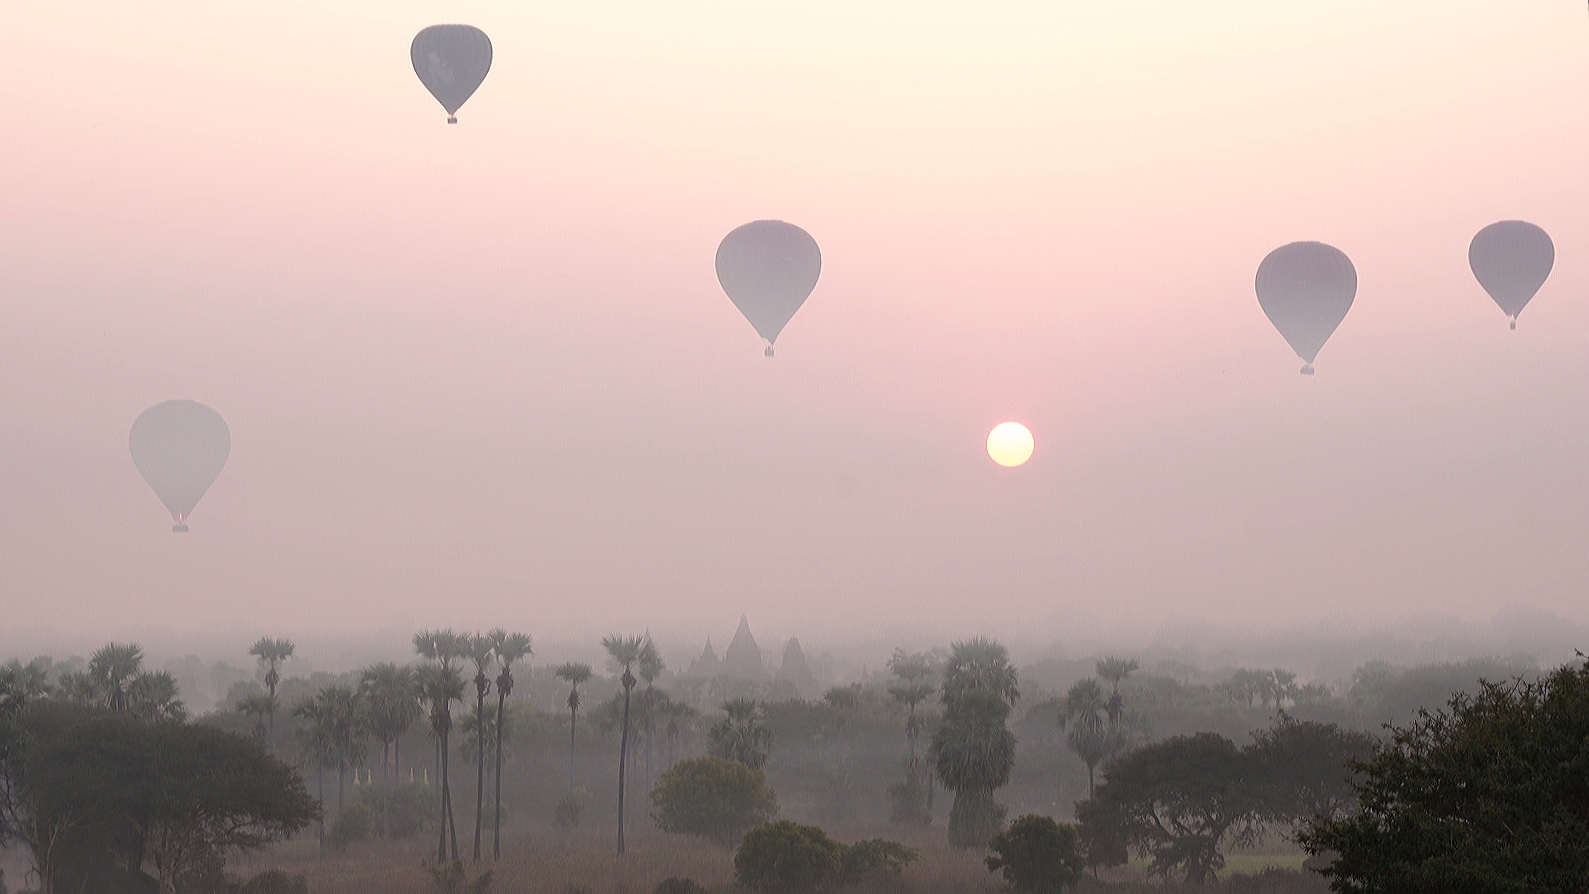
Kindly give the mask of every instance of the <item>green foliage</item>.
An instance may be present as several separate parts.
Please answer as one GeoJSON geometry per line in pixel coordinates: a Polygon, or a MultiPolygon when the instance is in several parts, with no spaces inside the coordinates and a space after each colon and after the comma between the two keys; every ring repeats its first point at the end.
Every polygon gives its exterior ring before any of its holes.
{"type": "Polygon", "coordinates": [[[370,839],[378,825],[378,818],[374,809],[358,800],[347,804],[340,810],[332,824],[326,840],[336,851],[345,851],[350,845],[370,839]]]}
{"type": "Polygon", "coordinates": [[[890,808],[889,819],[894,825],[921,827],[930,825],[932,817],[927,808],[925,789],[916,774],[909,774],[904,781],[891,784],[887,790],[890,808]]]}
{"type": "Polygon", "coordinates": [[[731,847],[746,830],[770,820],[778,811],[777,800],[762,771],[739,762],[710,756],[679,762],[663,773],[651,794],[653,817],[660,829],[673,833],[703,836],[731,847]]]}
{"type": "Polygon", "coordinates": [[[428,828],[433,819],[432,789],[419,782],[396,785],[385,791],[378,785],[359,787],[351,800],[368,808],[377,822],[375,829],[379,829],[383,808],[386,812],[387,832],[392,839],[405,839],[415,837],[428,828]],[[383,807],[383,793],[386,801],[383,807]]]}
{"type": "Polygon", "coordinates": [[[492,870],[486,870],[471,881],[463,863],[456,860],[442,867],[433,867],[429,869],[437,894],[488,894],[491,888],[493,877],[492,870]]]}
{"type": "Polygon", "coordinates": [[[753,699],[735,698],[724,702],[721,706],[726,715],[712,725],[708,733],[713,755],[759,769],[764,767],[772,746],[773,735],[759,706],[753,699]]]}
{"type": "Polygon", "coordinates": [[[122,715],[40,700],[17,717],[23,745],[9,750],[1,767],[6,816],[19,817],[17,796],[24,802],[28,828],[19,831],[38,868],[42,888],[120,890],[132,884],[123,866],[140,864],[128,855],[141,855],[161,878],[172,882],[201,875],[222,853],[254,850],[304,829],[319,813],[297,773],[268,754],[259,743],[212,728],[173,723],[144,724],[122,715]]]}
{"type": "Polygon", "coordinates": [[[553,816],[553,824],[557,829],[568,831],[579,828],[589,799],[589,792],[581,787],[567,792],[560,798],[554,807],[553,816]]]}
{"type": "Polygon", "coordinates": [[[290,875],[280,869],[271,869],[260,873],[242,884],[238,889],[238,894],[307,894],[308,890],[307,879],[302,875],[290,875]]]}
{"type": "Polygon", "coordinates": [[[905,867],[919,859],[919,852],[900,843],[883,839],[870,839],[857,842],[845,848],[841,862],[840,875],[844,883],[854,883],[900,875],[905,867]]]}
{"type": "Polygon", "coordinates": [[[1424,713],[1410,726],[1393,730],[1391,741],[1369,759],[1352,765],[1364,775],[1355,787],[1360,807],[1349,817],[1315,821],[1298,837],[1311,854],[1337,853],[1330,870],[1336,890],[1351,892],[1539,892],[1583,892],[1589,875],[1589,680],[1589,667],[1562,667],[1539,682],[1482,683],[1476,695],[1455,695],[1444,712],[1424,713]]]}
{"type": "Polygon", "coordinates": [[[1106,780],[1093,797],[1077,807],[1082,821],[1095,827],[1089,839],[1106,842],[1113,836],[1123,837],[1128,844],[1151,857],[1150,874],[1164,876],[1184,870],[1188,883],[1199,884],[1212,879],[1225,864],[1220,845],[1228,839],[1240,842],[1251,838],[1256,833],[1257,793],[1247,778],[1250,763],[1231,741],[1211,732],[1171,738],[1124,755],[1110,766],[1106,780]]]}
{"type": "Polygon", "coordinates": [[[660,882],[654,890],[654,894],[705,894],[705,889],[693,880],[688,878],[674,877],[669,877],[660,882]]]}
{"type": "Polygon", "coordinates": [[[1316,820],[1337,818],[1347,813],[1356,804],[1349,764],[1367,759],[1373,752],[1378,740],[1366,733],[1341,729],[1338,725],[1296,720],[1282,713],[1274,727],[1255,735],[1255,741],[1247,750],[1252,765],[1250,772],[1258,791],[1260,811],[1266,820],[1288,826],[1316,820]]]}
{"type": "Polygon", "coordinates": [[[949,817],[948,836],[950,843],[957,847],[968,849],[981,849],[1002,826],[1008,809],[995,800],[991,792],[985,789],[966,789],[956,793],[949,817]]]}
{"type": "Polygon", "coordinates": [[[780,892],[801,892],[827,889],[839,881],[845,847],[830,838],[820,827],[800,824],[788,820],[769,823],[752,830],[745,835],[734,857],[735,877],[738,884],[753,891],[780,892]]]}
{"type": "Polygon", "coordinates": [[[987,846],[995,854],[985,859],[990,871],[1001,871],[1005,880],[1016,894],[1057,894],[1075,885],[1083,876],[1084,860],[1079,848],[1077,832],[1074,826],[1058,823],[1047,816],[1025,815],[1012,822],[1008,828],[992,837],[987,846]]]}

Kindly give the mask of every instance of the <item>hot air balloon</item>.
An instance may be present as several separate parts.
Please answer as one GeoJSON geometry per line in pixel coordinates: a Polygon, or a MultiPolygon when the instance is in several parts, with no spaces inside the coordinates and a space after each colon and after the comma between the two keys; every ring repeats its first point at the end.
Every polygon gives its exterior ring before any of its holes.
{"type": "Polygon", "coordinates": [[[171,400],[150,407],[137,417],[130,430],[129,445],[135,466],[175,520],[173,532],[187,532],[186,519],[222,470],[228,458],[231,442],[229,430],[223,418],[211,408],[190,400],[171,400]]]}
{"type": "Polygon", "coordinates": [[[1553,242],[1546,232],[1534,224],[1515,220],[1494,223],[1480,230],[1472,240],[1469,250],[1470,266],[1476,278],[1496,303],[1511,319],[1511,329],[1516,329],[1516,318],[1545,282],[1553,267],[1555,254],[1553,242]]]}
{"type": "Polygon", "coordinates": [[[411,60],[416,73],[424,85],[448,113],[448,124],[457,123],[456,112],[481,85],[491,66],[493,55],[490,39],[483,31],[472,26],[457,24],[429,26],[418,33],[411,44],[411,60]]]}
{"type": "Polygon", "coordinates": [[[800,227],[777,220],[759,220],[737,227],[723,239],[716,254],[716,271],[723,290],[768,344],[764,356],[773,357],[773,345],[781,331],[814,289],[821,271],[821,252],[815,240],[800,227]]]}
{"type": "Polygon", "coordinates": [[[1344,318],[1353,303],[1357,287],[1357,275],[1351,260],[1337,248],[1318,242],[1298,242],[1279,247],[1264,258],[1256,273],[1255,286],[1260,305],[1271,322],[1304,362],[1301,374],[1314,375],[1313,363],[1317,354],[1344,318]]]}

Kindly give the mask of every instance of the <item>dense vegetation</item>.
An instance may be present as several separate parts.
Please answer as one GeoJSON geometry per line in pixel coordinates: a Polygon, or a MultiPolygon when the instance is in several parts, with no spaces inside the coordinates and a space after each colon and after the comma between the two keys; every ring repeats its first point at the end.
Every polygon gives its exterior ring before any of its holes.
{"type": "MultiPolygon", "coordinates": [[[[61,862],[40,850],[38,872],[140,872],[176,881],[185,872],[219,873],[225,856],[292,833],[312,822],[323,853],[340,853],[368,839],[428,835],[435,867],[500,855],[503,823],[573,835],[600,828],[621,848],[623,828],[648,827],[703,836],[725,845],[772,817],[841,828],[947,829],[951,840],[977,854],[1002,829],[1007,847],[1022,848],[1003,818],[1012,814],[1053,818],[1094,873],[1140,855],[1152,873],[1195,883],[1216,879],[1233,847],[1292,836],[1309,821],[1346,821],[1357,807],[1347,762],[1370,757],[1381,723],[1415,721],[1417,709],[1478,688],[1477,681],[1533,674],[1530,664],[1485,662],[1411,668],[1366,664],[1346,683],[1302,682],[1284,669],[1230,669],[1206,678],[1188,665],[1117,658],[1016,667],[1001,644],[975,638],[929,654],[899,651],[878,671],[826,689],[811,675],[669,668],[648,636],[606,637],[607,673],[580,663],[532,667],[529,637],[498,630],[477,636],[441,630],[413,637],[414,663],[380,663],[345,673],[295,676],[297,649],[289,640],[262,638],[250,652],[258,671],[232,682],[220,708],[193,719],[173,673],[145,669],[137,646],[112,644],[85,659],[13,661],[0,672],[12,764],[20,742],[46,742],[26,725],[66,716],[88,737],[109,735],[94,724],[116,723],[183,737],[225,736],[231,766],[270,761],[287,806],[250,814],[250,835],[188,848],[178,868],[142,830],[127,833],[89,857],[61,862]]],[[[0,819],[0,835],[29,848],[19,813],[0,819]]]]}

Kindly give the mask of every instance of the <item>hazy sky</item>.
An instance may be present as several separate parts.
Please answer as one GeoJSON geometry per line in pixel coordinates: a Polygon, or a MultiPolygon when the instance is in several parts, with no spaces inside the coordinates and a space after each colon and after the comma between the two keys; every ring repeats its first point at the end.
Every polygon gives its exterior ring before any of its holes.
{"type": "Polygon", "coordinates": [[[617,0],[595,3],[9,1],[0,13],[10,39],[0,72],[0,601],[8,633],[69,628],[100,638],[164,626],[187,632],[511,625],[554,640],[628,629],[729,631],[743,610],[763,629],[814,631],[908,625],[1064,640],[1070,615],[1159,626],[1174,618],[1299,626],[1328,615],[1370,625],[1430,614],[1477,620],[1523,607],[1589,620],[1589,162],[1589,18],[1579,0],[1141,0],[1122,2],[617,0]],[[824,250],[822,280],[770,359],[715,281],[712,254],[725,232],[758,217],[802,225],[824,250]],[[1361,282],[1356,304],[1308,376],[1256,304],[1252,273],[1269,249],[1304,238],[1331,242],[1354,258],[1361,282]],[[204,401],[230,422],[233,455],[181,537],[131,465],[126,432],[141,409],[172,397],[204,401]],[[1466,244],[1480,227],[1506,217],[1538,222],[1556,239],[1556,271],[1512,332],[1466,268],[1466,244]],[[420,27],[453,20],[483,27],[496,45],[493,71],[453,127],[413,75],[407,45],[420,27]],[[988,428],[1010,418],[1034,429],[1038,452],[1025,468],[1001,470],[982,451],[988,428]]]}

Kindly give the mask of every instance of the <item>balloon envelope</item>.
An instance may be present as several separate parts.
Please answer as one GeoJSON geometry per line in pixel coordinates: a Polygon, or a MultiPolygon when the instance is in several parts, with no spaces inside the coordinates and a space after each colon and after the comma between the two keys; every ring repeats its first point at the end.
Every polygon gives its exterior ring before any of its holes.
{"type": "Polygon", "coordinates": [[[1260,305],[1271,322],[1305,363],[1304,372],[1309,372],[1317,354],[1344,318],[1353,303],[1357,287],[1357,274],[1351,260],[1337,248],[1318,242],[1297,242],[1280,247],[1264,258],[1256,273],[1255,286],[1260,305]]]}
{"type": "Polygon", "coordinates": [[[482,83],[491,66],[493,55],[491,42],[482,30],[468,25],[450,24],[427,27],[417,34],[411,45],[411,60],[416,73],[425,86],[452,117],[482,83]]]}
{"type": "Polygon", "coordinates": [[[1506,314],[1515,319],[1545,282],[1553,267],[1555,254],[1553,242],[1547,233],[1536,225],[1522,221],[1502,221],[1490,225],[1479,231],[1470,244],[1469,253],[1470,266],[1477,280],[1506,314]]]}
{"type": "Polygon", "coordinates": [[[228,457],[231,443],[229,429],[220,415],[208,407],[190,400],[172,400],[150,407],[137,417],[130,431],[129,446],[135,466],[177,522],[177,530],[183,530],[182,524],[222,470],[228,457]]]}
{"type": "Polygon", "coordinates": [[[738,227],[723,238],[716,255],[716,270],[722,289],[770,347],[781,331],[814,289],[821,271],[821,252],[815,240],[800,227],[777,220],[760,220],[738,227]]]}

